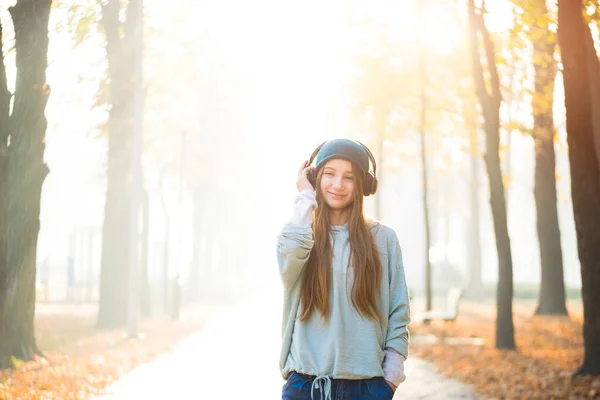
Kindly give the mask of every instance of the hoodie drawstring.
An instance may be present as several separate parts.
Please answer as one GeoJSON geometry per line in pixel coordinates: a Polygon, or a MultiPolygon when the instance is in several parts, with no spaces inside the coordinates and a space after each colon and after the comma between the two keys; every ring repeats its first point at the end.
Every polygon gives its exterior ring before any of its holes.
{"type": "Polygon", "coordinates": [[[331,400],[331,380],[329,376],[317,376],[314,380],[311,389],[311,400],[314,400],[313,393],[313,389],[320,389],[321,396],[320,399],[323,400],[331,400]]]}

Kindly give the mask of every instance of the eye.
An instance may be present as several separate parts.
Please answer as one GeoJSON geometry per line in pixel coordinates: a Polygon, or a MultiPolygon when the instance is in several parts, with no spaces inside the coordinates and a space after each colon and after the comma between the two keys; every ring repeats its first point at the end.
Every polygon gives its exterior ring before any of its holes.
{"type": "Polygon", "coordinates": [[[330,172],[324,172],[324,174],[322,175],[330,176],[334,175],[330,172]]]}

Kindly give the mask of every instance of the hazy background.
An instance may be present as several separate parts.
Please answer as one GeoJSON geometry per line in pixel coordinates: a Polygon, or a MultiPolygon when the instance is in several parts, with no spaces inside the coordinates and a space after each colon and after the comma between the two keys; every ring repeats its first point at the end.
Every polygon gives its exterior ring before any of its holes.
{"type": "MultiPolygon", "coordinates": [[[[361,64],[369,50],[391,47],[403,81],[410,82],[419,79],[412,68],[418,31],[424,30],[430,72],[452,68],[439,60],[461,51],[466,42],[464,10],[458,1],[430,1],[427,25],[419,27],[414,1],[306,1],[302,2],[213,0],[166,2],[145,0],[143,153],[144,185],[149,194],[149,280],[159,286],[165,266],[163,256],[166,245],[170,249],[167,267],[172,278],[180,271],[183,285],[187,287],[196,249],[200,266],[201,296],[205,301],[228,301],[263,287],[276,290],[279,280],[275,256],[276,234],[291,214],[298,167],[323,140],[347,136],[366,142],[379,162],[381,158],[377,137],[383,142],[384,160],[379,166],[381,209],[375,216],[375,198],[366,199],[366,212],[394,228],[400,237],[409,286],[420,291],[424,280],[424,232],[419,138],[413,124],[419,105],[410,88],[381,76],[383,86],[392,86],[406,107],[395,115],[382,140],[358,110],[361,64]],[[166,212],[169,216],[170,238],[165,241],[166,212]],[[194,204],[194,193],[202,193],[202,205],[194,204]],[[194,211],[201,214],[200,226],[190,217],[194,211]]],[[[44,183],[38,251],[38,281],[46,280],[38,301],[94,301],[98,300],[107,145],[104,127],[108,114],[101,100],[106,83],[104,39],[96,21],[86,21],[85,34],[78,33],[77,2],[64,2],[51,12],[48,81],[53,88],[46,112],[48,122],[45,159],[51,171],[44,183]]],[[[432,248],[429,254],[434,265],[433,287],[445,285],[447,275],[466,285],[468,278],[468,217],[479,212],[483,283],[494,284],[497,278],[496,248],[488,199],[489,193],[483,161],[478,160],[480,210],[469,209],[469,151],[465,149],[465,133],[450,115],[434,123],[429,131],[437,137],[429,145],[432,248]]],[[[517,284],[538,284],[540,273],[533,192],[534,151],[532,138],[516,129],[502,130],[504,146],[510,140],[510,150],[503,153],[507,190],[508,220],[514,263],[514,279],[517,284]]],[[[581,285],[570,196],[568,156],[565,141],[562,84],[557,84],[555,120],[559,138],[556,143],[560,226],[567,287],[578,289],[581,285]]],[[[501,41],[513,21],[508,1],[489,1],[488,26],[501,41]]],[[[503,119],[532,123],[526,104],[502,108],[503,119]]],[[[530,77],[523,76],[510,86],[526,90],[530,77]]],[[[460,85],[456,79],[441,77],[441,86],[460,85]]],[[[472,80],[459,83],[472,91],[472,80]]]]}

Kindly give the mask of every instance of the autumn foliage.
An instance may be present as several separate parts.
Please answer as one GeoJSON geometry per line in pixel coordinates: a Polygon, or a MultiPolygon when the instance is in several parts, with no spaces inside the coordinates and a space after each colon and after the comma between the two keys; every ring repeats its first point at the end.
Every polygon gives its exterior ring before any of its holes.
{"type": "Polygon", "coordinates": [[[0,371],[0,399],[28,400],[47,399],[87,399],[101,393],[104,388],[135,367],[170,349],[182,337],[200,328],[202,318],[191,318],[187,321],[172,322],[166,315],[143,320],[139,330],[145,334],[138,339],[130,340],[124,337],[124,330],[94,331],[95,315],[46,315],[36,319],[36,333],[41,348],[46,350],[46,359],[38,357],[32,362],[17,362],[16,369],[0,371]]]}
{"type": "Polygon", "coordinates": [[[432,361],[444,375],[471,385],[479,397],[491,399],[575,399],[600,398],[600,377],[572,378],[573,374],[580,365],[583,358],[582,311],[581,302],[568,302],[570,317],[534,316],[535,302],[527,300],[515,300],[514,307],[515,335],[517,351],[499,350],[494,348],[495,306],[491,300],[486,302],[463,301],[460,306],[460,314],[454,324],[445,324],[436,320],[428,326],[418,323],[411,324],[412,343],[411,354],[432,361]],[[432,337],[438,342],[431,345],[432,337]]]}

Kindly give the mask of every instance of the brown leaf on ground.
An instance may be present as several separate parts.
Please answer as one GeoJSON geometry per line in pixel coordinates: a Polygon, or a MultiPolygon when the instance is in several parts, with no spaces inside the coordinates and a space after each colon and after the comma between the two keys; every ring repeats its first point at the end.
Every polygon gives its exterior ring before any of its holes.
{"type": "Polygon", "coordinates": [[[95,314],[87,314],[80,315],[67,315],[55,314],[36,317],[36,334],[39,346],[45,354],[46,358],[38,357],[35,361],[18,363],[14,370],[0,371],[0,399],[13,399],[17,400],[34,399],[85,399],[101,393],[104,388],[135,367],[150,360],[155,356],[169,350],[179,339],[201,328],[204,319],[198,315],[183,321],[172,321],[167,315],[144,319],[140,323],[141,338],[127,340],[124,329],[101,331],[94,330],[95,314]]]}
{"type": "Polygon", "coordinates": [[[534,316],[535,302],[528,300],[515,300],[513,308],[517,351],[495,350],[495,327],[496,309],[493,301],[477,302],[463,300],[460,305],[459,318],[453,323],[433,322],[427,326],[420,323],[411,323],[411,354],[432,361],[442,374],[470,385],[479,397],[492,399],[577,399],[600,398],[600,377],[572,378],[573,373],[580,366],[583,358],[582,315],[581,302],[569,302],[570,317],[534,316]],[[469,339],[479,338],[483,340],[459,340],[455,338],[469,339]]]}

